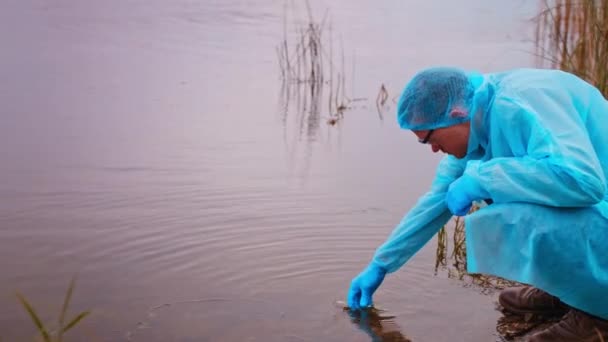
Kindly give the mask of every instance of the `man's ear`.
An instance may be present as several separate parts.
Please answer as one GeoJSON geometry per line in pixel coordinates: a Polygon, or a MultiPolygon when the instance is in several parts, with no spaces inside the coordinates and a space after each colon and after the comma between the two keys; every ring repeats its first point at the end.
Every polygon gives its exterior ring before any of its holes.
{"type": "Polygon", "coordinates": [[[455,118],[464,118],[468,116],[468,112],[465,108],[459,107],[455,107],[451,110],[450,115],[450,117],[455,118]]]}

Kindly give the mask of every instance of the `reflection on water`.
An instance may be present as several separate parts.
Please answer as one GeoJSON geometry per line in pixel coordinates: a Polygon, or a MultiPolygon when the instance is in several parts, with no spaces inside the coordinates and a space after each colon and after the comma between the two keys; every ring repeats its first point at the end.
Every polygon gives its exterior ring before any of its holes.
{"type": "Polygon", "coordinates": [[[496,331],[503,340],[510,341],[525,341],[527,336],[528,337],[536,332],[543,330],[556,323],[561,319],[561,315],[546,315],[529,313],[524,315],[518,315],[507,311],[498,304],[497,305],[497,310],[503,314],[498,318],[496,326],[496,331]]]}
{"type": "Polygon", "coordinates": [[[350,310],[347,308],[344,309],[349,315],[353,324],[359,329],[367,334],[373,342],[411,342],[411,340],[401,333],[400,328],[394,320],[395,316],[388,315],[382,310],[373,307],[360,310],[350,310]]]}
{"type": "Polygon", "coordinates": [[[285,131],[289,129],[287,122],[290,111],[295,114],[295,120],[293,129],[296,133],[293,137],[298,140],[304,139],[309,142],[315,141],[320,128],[321,118],[321,102],[323,95],[323,84],[314,82],[306,83],[300,83],[293,85],[283,82],[281,86],[280,97],[280,104],[285,131]]]}
{"type": "MultiPolygon", "coordinates": [[[[303,176],[307,177],[314,143],[340,139],[341,124],[348,112],[367,106],[368,98],[354,96],[355,64],[356,55],[348,56],[353,62],[349,65],[342,40],[336,40],[331,17],[329,10],[325,10],[324,15],[320,19],[314,16],[310,2],[304,1],[305,9],[299,8],[297,2],[286,1],[284,5],[283,22],[283,39],[275,46],[280,73],[279,113],[283,127],[284,142],[288,151],[289,165],[300,170],[303,176]]],[[[379,120],[383,120],[384,114],[391,109],[386,88],[382,85],[375,103],[379,120]]]]}
{"type": "Polygon", "coordinates": [[[345,93],[346,76],[344,70],[344,53],[342,48],[342,65],[334,55],[334,44],[331,20],[327,11],[320,21],[314,17],[309,1],[305,2],[305,15],[300,15],[301,10],[295,2],[285,1],[284,6],[283,23],[284,27],[283,39],[276,47],[281,79],[279,99],[279,110],[283,127],[284,140],[290,160],[289,165],[294,166],[298,162],[302,163],[301,169],[304,175],[308,174],[313,143],[320,139],[319,133],[326,128],[329,140],[331,134],[339,134],[339,128],[332,130],[329,126],[338,126],[350,102],[345,93]],[[303,149],[298,153],[299,148],[303,149]]]}

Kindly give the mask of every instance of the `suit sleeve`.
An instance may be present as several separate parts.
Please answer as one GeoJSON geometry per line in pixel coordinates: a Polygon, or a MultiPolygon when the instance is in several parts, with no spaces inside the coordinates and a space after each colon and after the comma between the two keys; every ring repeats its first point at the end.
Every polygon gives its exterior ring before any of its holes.
{"type": "Polygon", "coordinates": [[[445,203],[445,198],[449,185],[463,174],[466,161],[458,159],[452,156],[446,156],[440,163],[430,190],[420,198],[412,209],[408,212],[394,229],[388,238],[376,251],[372,261],[381,266],[390,273],[396,271],[404,264],[438,232],[449,220],[452,216],[445,203]]]}

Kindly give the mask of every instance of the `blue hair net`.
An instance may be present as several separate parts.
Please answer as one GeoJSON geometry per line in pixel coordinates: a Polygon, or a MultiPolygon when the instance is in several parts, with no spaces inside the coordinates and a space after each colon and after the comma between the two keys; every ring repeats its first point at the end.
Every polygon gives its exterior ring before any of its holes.
{"type": "Polygon", "coordinates": [[[397,115],[398,122],[401,128],[411,130],[426,130],[450,126],[469,121],[472,110],[473,100],[475,94],[476,78],[457,68],[443,67],[435,67],[418,72],[406,86],[398,102],[397,115]],[[460,109],[464,115],[456,116],[450,115],[454,108],[460,109]]]}

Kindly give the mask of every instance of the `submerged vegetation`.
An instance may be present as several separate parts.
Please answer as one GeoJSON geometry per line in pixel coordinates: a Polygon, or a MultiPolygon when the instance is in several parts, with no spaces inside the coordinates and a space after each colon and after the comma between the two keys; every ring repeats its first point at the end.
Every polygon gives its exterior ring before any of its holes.
{"type": "Polygon", "coordinates": [[[87,316],[90,314],[90,311],[84,311],[74,316],[71,320],[67,320],[67,313],[75,285],[75,278],[73,278],[70,283],[61,309],[59,315],[56,327],[54,329],[50,329],[48,324],[45,324],[33,307],[23,294],[18,292],[16,295],[19,301],[26,311],[37,329],[44,342],[60,342],[64,341],[64,334],[73,328],[87,316]]]}
{"type": "MultiPolygon", "coordinates": [[[[479,286],[483,292],[491,291],[517,285],[517,283],[502,278],[480,274],[467,273],[465,230],[464,218],[456,216],[453,220],[453,225],[447,225],[440,229],[437,236],[437,241],[435,270],[436,274],[441,268],[447,270],[448,277],[464,281],[468,284],[479,286]],[[453,233],[450,246],[449,232],[453,233]]],[[[478,210],[473,208],[472,211],[478,210]]]]}

